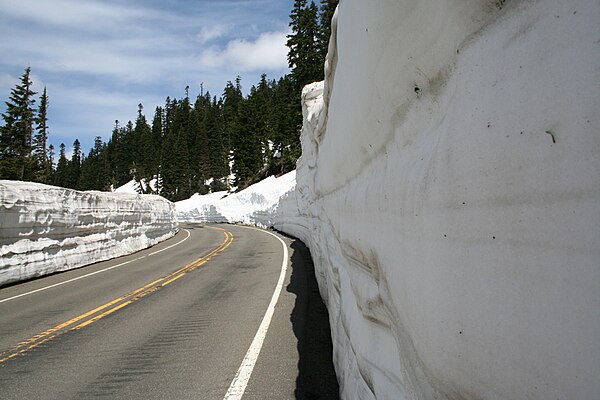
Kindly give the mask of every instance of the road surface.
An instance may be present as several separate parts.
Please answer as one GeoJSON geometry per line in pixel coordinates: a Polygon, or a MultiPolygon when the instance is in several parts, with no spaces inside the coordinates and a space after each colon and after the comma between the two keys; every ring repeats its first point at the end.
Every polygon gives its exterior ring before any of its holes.
{"type": "Polygon", "coordinates": [[[5,399],[82,399],[86,398],[143,399],[243,399],[336,399],[338,390],[331,361],[331,343],[326,309],[320,300],[309,253],[301,242],[265,231],[230,225],[187,225],[172,239],[132,255],[0,289],[0,398],[5,399]]]}

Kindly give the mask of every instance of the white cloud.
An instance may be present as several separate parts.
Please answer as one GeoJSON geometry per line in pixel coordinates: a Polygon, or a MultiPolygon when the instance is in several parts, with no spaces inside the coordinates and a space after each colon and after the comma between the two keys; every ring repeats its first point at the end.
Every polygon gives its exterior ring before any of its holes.
{"type": "MultiPolygon", "coordinates": [[[[5,73],[1,75],[0,76],[0,96],[3,98],[8,98],[11,89],[19,82],[18,78],[6,73],[5,73]]],[[[3,104],[1,107],[0,108],[3,108],[3,104]]]]}
{"type": "Polygon", "coordinates": [[[118,26],[135,19],[162,18],[160,14],[148,8],[125,6],[90,0],[85,1],[71,0],[35,1],[20,1],[0,0],[0,5],[6,17],[17,19],[23,19],[47,25],[53,25],[71,28],[99,30],[108,26],[118,26]]]}
{"type": "Polygon", "coordinates": [[[230,29],[229,27],[222,25],[215,25],[211,26],[206,26],[202,27],[200,32],[197,35],[197,39],[202,45],[210,41],[221,37],[227,33],[230,29]]]}
{"type": "MultiPolygon", "coordinates": [[[[8,99],[10,95],[11,91],[16,85],[20,84],[21,74],[17,77],[7,73],[0,74],[0,99],[8,99]]],[[[31,73],[30,75],[30,79],[33,83],[32,88],[33,91],[38,93],[38,97],[42,92],[45,84],[39,76],[35,74],[31,73]]],[[[3,101],[0,105],[0,110],[5,110],[5,105],[3,101]]]]}
{"type": "Polygon", "coordinates": [[[129,119],[135,119],[137,104],[143,102],[148,120],[152,117],[154,106],[163,104],[165,96],[182,97],[186,86],[190,85],[192,94],[199,92],[201,81],[205,90],[218,95],[227,81],[241,74],[244,84],[257,83],[260,73],[265,72],[276,77],[287,72],[285,39],[289,5],[279,0],[199,0],[192,2],[168,1],[164,2],[87,0],[0,0],[0,36],[19,40],[0,40],[0,111],[26,65],[32,67],[35,91],[42,92],[44,84],[48,86],[51,141],[56,145],[63,141],[70,145],[77,136],[87,150],[93,143],[93,136],[100,135],[108,139],[116,118],[124,123],[129,119]]]}
{"type": "Polygon", "coordinates": [[[212,68],[223,66],[230,66],[239,68],[244,71],[250,71],[279,70],[287,68],[287,49],[286,44],[288,31],[283,32],[267,32],[262,34],[254,41],[250,41],[243,39],[237,39],[230,41],[224,49],[220,49],[214,46],[203,52],[200,60],[202,65],[212,68]]]}

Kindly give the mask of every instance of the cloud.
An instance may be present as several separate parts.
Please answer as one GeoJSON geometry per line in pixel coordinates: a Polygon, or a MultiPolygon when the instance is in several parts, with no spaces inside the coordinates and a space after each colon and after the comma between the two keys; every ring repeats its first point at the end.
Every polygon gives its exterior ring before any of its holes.
{"type": "Polygon", "coordinates": [[[215,25],[211,26],[206,26],[202,27],[200,32],[198,33],[196,38],[200,44],[204,44],[208,42],[221,37],[227,33],[230,29],[229,27],[222,25],[215,25]]]}
{"type": "MultiPolygon", "coordinates": [[[[2,98],[8,98],[10,92],[13,87],[19,82],[18,78],[6,73],[4,73],[0,75],[0,96],[2,96],[2,98]]],[[[3,104],[0,108],[4,109],[3,104]]]]}
{"type": "Polygon", "coordinates": [[[25,67],[31,66],[35,91],[41,92],[47,85],[50,102],[49,114],[50,140],[56,145],[62,142],[70,145],[77,136],[85,149],[93,145],[93,138],[99,134],[108,139],[116,118],[124,123],[129,119],[135,119],[138,102],[144,103],[146,118],[151,119],[155,105],[162,105],[167,96],[180,98],[185,95],[184,88],[189,84],[192,96],[200,91],[201,81],[204,90],[219,95],[226,82],[240,75],[247,84],[257,83],[262,71],[275,78],[287,72],[285,37],[291,0],[196,0],[192,2],[177,0],[84,0],[0,0],[0,36],[9,39],[0,41],[0,111],[25,67]]]}
{"type": "Polygon", "coordinates": [[[6,18],[26,20],[32,23],[37,23],[47,26],[56,26],[66,29],[100,30],[111,26],[118,27],[127,22],[131,23],[134,20],[154,18],[158,20],[165,17],[161,14],[149,8],[118,5],[100,1],[89,0],[85,1],[64,0],[42,1],[20,1],[0,0],[1,7],[6,18]]]}
{"type": "MultiPolygon", "coordinates": [[[[0,99],[8,99],[12,90],[17,86],[20,82],[21,75],[17,76],[12,75],[7,73],[2,73],[4,74],[0,74],[0,99]]],[[[44,81],[37,75],[33,73],[30,73],[30,79],[33,83],[31,89],[38,94],[34,97],[36,100],[36,104],[33,106],[37,106],[37,99],[42,92],[45,85],[44,81]]],[[[6,108],[5,102],[0,102],[0,112],[4,112],[6,108]]],[[[0,124],[2,123],[0,120],[0,124]]]]}
{"type": "Polygon", "coordinates": [[[243,39],[237,39],[230,41],[224,49],[220,49],[214,46],[203,52],[200,59],[201,64],[206,67],[211,68],[226,66],[237,67],[244,71],[267,71],[281,70],[287,68],[287,50],[286,43],[288,31],[282,31],[278,32],[267,32],[262,34],[254,41],[243,39]]]}

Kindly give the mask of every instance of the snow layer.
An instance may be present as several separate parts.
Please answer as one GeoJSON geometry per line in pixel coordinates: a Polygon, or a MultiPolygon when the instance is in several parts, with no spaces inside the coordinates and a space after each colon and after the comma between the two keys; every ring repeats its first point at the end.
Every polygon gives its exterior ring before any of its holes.
{"type": "Polygon", "coordinates": [[[334,344],[334,359],[344,399],[593,399],[600,393],[600,23],[600,2],[593,0],[494,1],[468,0],[382,0],[374,4],[359,0],[342,0],[337,10],[326,68],[326,83],[307,86],[304,91],[303,154],[297,169],[297,187],[280,202],[274,226],[303,239],[311,249],[322,294],[328,306],[334,344]]]}
{"type": "Polygon", "coordinates": [[[174,204],[159,196],[120,193],[84,192],[27,182],[11,181],[0,181],[0,285],[70,269],[135,252],[173,236],[178,230],[174,204]]]}
{"type": "Polygon", "coordinates": [[[119,193],[123,193],[142,194],[146,192],[156,193],[158,189],[157,188],[158,179],[156,177],[150,180],[149,185],[147,184],[145,179],[137,180],[133,179],[125,184],[111,191],[119,193]]]}
{"type": "Polygon", "coordinates": [[[279,177],[271,176],[237,193],[229,194],[224,191],[203,195],[195,194],[191,198],[176,203],[177,216],[179,221],[200,222],[222,222],[251,224],[263,227],[272,226],[273,215],[281,197],[295,188],[296,170],[279,177]]]}

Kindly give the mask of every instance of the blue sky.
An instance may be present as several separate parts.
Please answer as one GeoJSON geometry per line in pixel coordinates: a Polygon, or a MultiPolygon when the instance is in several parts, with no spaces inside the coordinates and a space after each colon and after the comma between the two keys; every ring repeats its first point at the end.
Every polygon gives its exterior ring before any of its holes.
{"type": "Polygon", "coordinates": [[[31,66],[35,90],[40,92],[46,85],[50,103],[49,112],[50,142],[57,146],[63,141],[69,148],[77,137],[82,143],[83,150],[87,153],[97,135],[107,141],[117,118],[122,124],[135,119],[139,102],[144,105],[146,117],[151,121],[156,105],[163,105],[166,96],[184,98],[186,85],[190,85],[190,97],[195,98],[200,90],[200,83],[214,95],[220,96],[227,81],[241,75],[244,92],[258,82],[263,71],[270,78],[278,78],[288,72],[285,45],[292,0],[21,0],[0,0],[0,112],[5,110],[4,102],[26,67],[31,66]]]}

